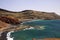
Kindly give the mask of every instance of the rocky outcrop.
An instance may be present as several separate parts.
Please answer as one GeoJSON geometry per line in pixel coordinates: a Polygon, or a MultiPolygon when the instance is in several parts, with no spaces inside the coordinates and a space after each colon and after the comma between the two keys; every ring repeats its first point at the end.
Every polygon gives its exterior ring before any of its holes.
{"type": "Polygon", "coordinates": [[[6,36],[8,32],[9,31],[6,31],[2,33],[0,37],[0,40],[7,40],[6,36]]]}
{"type": "Polygon", "coordinates": [[[10,28],[11,25],[7,23],[0,21],[0,32],[2,31],[6,31],[4,30],[10,28]]]}
{"type": "Polygon", "coordinates": [[[10,16],[0,16],[0,20],[6,23],[13,24],[19,24],[20,23],[18,19],[10,16]]]}
{"type": "Polygon", "coordinates": [[[16,26],[17,24],[20,24],[22,22],[20,21],[16,18],[15,17],[11,17],[11,16],[0,16],[0,33],[1,31],[9,31],[11,28],[14,29],[15,26],[18,27],[16,26]],[[14,25],[16,25],[14,26],[14,25]]]}

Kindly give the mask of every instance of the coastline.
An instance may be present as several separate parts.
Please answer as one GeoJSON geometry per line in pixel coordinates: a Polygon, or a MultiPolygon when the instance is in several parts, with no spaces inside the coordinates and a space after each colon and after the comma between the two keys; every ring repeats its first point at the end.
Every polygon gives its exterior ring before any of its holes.
{"type": "Polygon", "coordinates": [[[58,15],[53,12],[54,13],[44,12],[36,11],[30,10],[26,10],[19,12],[13,12],[2,9],[0,9],[0,32],[3,32],[1,33],[0,34],[2,34],[1,37],[2,39],[0,40],[5,40],[4,37],[6,38],[7,33],[10,31],[17,31],[22,30],[26,28],[30,28],[32,26],[25,25],[21,25],[26,22],[31,22],[39,20],[39,21],[46,20],[60,20],[60,15],[58,15]]]}
{"type": "Polygon", "coordinates": [[[13,40],[13,36],[11,39],[10,35],[11,37],[11,33],[15,32],[13,31],[8,32],[10,31],[4,31],[6,32],[2,32],[0,38],[0,40],[13,40]]]}

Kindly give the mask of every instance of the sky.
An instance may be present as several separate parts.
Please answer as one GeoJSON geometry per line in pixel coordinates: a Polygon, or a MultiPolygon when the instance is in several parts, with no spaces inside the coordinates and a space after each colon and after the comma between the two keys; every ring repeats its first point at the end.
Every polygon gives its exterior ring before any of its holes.
{"type": "Polygon", "coordinates": [[[0,8],[12,11],[16,11],[29,10],[34,10],[41,11],[50,12],[54,12],[60,15],[60,0],[0,0],[0,8]]]}

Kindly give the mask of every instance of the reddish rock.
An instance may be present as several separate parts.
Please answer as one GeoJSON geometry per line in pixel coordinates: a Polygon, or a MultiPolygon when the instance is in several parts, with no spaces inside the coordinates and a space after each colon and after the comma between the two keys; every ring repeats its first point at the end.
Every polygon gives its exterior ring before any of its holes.
{"type": "Polygon", "coordinates": [[[5,31],[5,29],[8,29],[11,25],[4,22],[0,21],[0,31],[5,31]]]}
{"type": "Polygon", "coordinates": [[[1,37],[0,35],[0,40],[7,40],[6,38],[7,32],[10,31],[6,29],[8,29],[12,26],[11,25],[7,23],[0,21],[0,31],[1,35],[0,33],[1,37]],[[2,32],[2,33],[1,34],[1,32],[2,32]]]}
{"type": "Polygon", "coordinates": [[[0,16],[0,20],[6,23],[13,24],[19,24],[20,23],[18,19],[10,16],[0,16]]]}

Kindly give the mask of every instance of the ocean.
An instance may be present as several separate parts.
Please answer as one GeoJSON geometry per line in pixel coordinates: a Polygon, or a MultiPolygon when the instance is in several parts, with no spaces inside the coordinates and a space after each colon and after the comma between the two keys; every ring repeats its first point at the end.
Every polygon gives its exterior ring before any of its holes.
{"type": "Polygon", "coordinates": [[[14,37],[14,40],[32,40],[32,38],[40,38],[38,39],[43,38],[60,38],[60,20],[35,20],[37,21],[26,22],[22,24],[24,25],[28,25],[36,28],[26,30],[22,30],[14,32],[11,34],[11,37],[14,37]]]}

